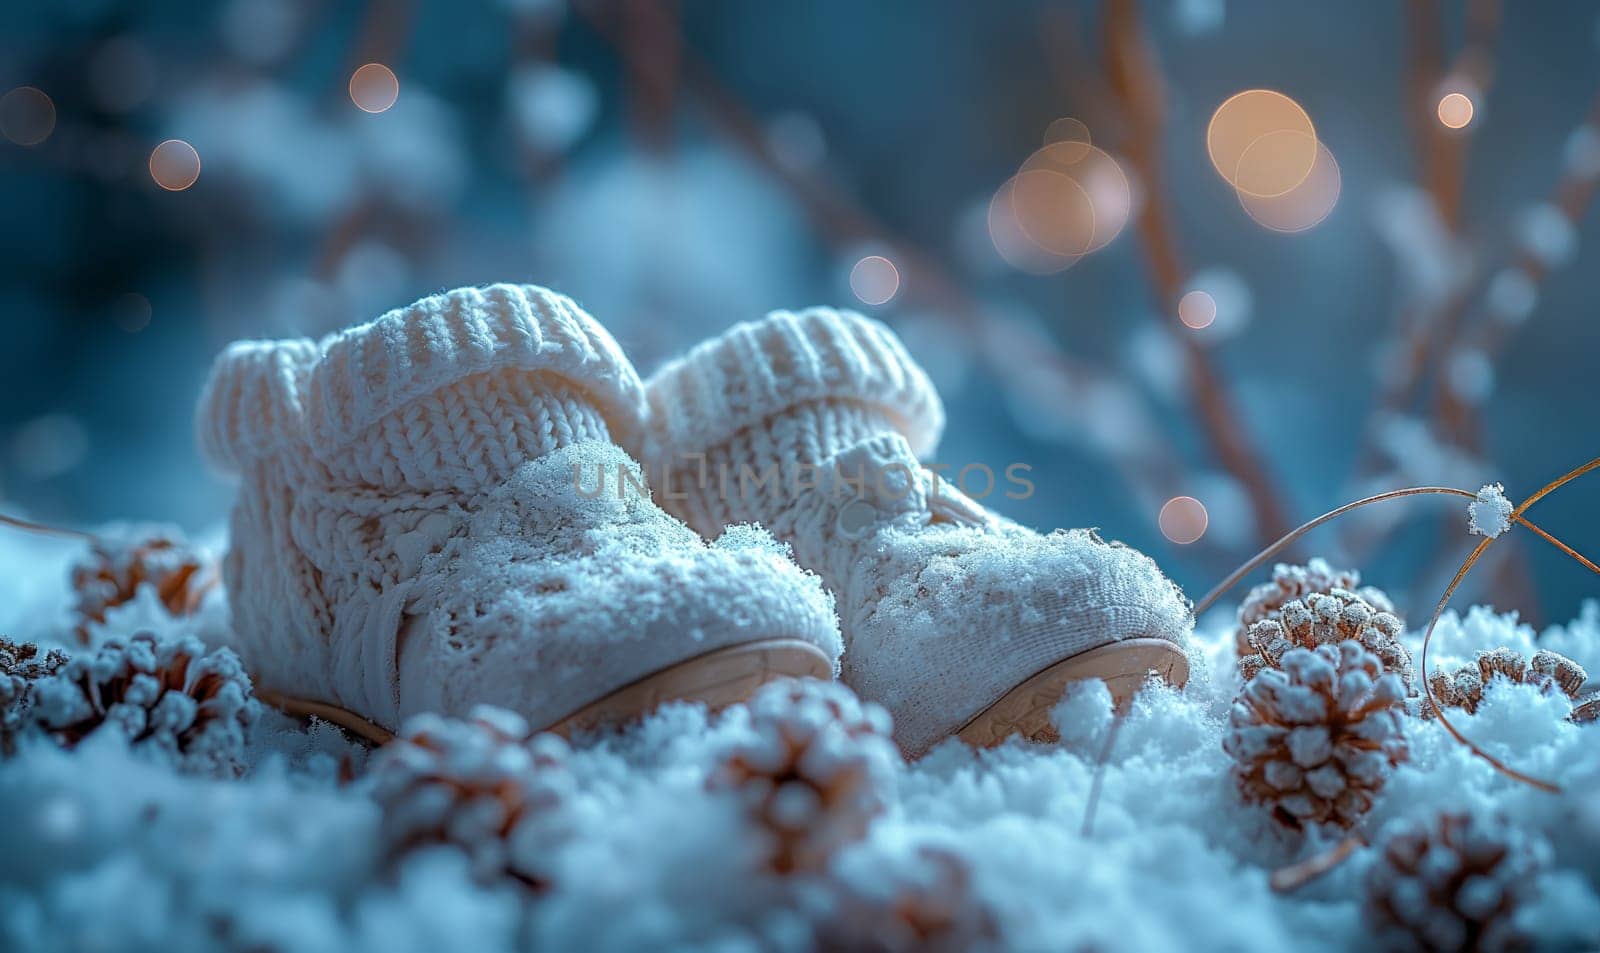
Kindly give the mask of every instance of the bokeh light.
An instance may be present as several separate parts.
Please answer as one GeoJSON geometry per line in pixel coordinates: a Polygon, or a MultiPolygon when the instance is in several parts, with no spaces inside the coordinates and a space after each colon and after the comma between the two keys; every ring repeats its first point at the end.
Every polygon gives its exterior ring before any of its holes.
{"type": "Polygon", "coordinates": [[[1013,196],[1018,222],[1023,232],[1052,254],[1084,254],[1102,249],[1119,235],[1132,216],[1133,204],[1130,183],[1117,161],[1100,149],[1081,142],[1060,142],[1038,149],[1023,164],[1014,182],[1013,196]],[[1033,191],[1044,182],[1053,184],[1057,201],[1041,205],[1030,204],[1033,191]],[[1071,247],[1077,236],[1085,234],[1090,237],[1080,253],[1071,247]],[[1047,242],[1039,236],[1048,235],[1060,239],[1059,245],[1047,242]],[[1055,180],[1031,175],[1037,172],[1053,173],[1055,180]],[[1086,202],[1082,204],[1073,197],[1080,190],[1086,202]],[[1076,189],[1061,185],[1061,178],[1069,181],[1076,189]],[[1066,221],[1058,216],[1072,216],[1066,221]]]}
{"type": "Polygon", "coordinates": [[[1442,124],[1451,129],[1462,129],[1471,122],[1474,114],[1474,104],[1468,96],[1460,92],[1450,92],[1442,97],[1437,106],[1437,115],[1442,124]]]}
{"type": "Polygon", "coordinates": [[[1263,197],[1282,196],[1296,188],[1310,176],[1318,158],[1316,131],[1308,114],[1297,102],[1281,93],[1264,89],[1251,89],[1234,95],[1220,105],[1211,118],[1207,131],[1208,153],[1218,173],[1241,193],[1263,197]]]}
{"type": "Polygon", "coordinates": [[[1035,168],[1021,170],[1012,181],[1011,197],[1017,222],[1026,238],[1048,253],[1075,258],[1087,252],[1094,243],[1096,216],[1089,194],[1075,179],[1050,169],[1035,168]]]}
{"type": "Polygon", "coordinates": [[[1185,294],[1202,291],[1208,299],[1212,320],[1202,328],[1194,328],[1202,332],[1197,338],[1208,343],[1217,343],[1238,334],[1250,323],[1254,303],[1251,288],[1236,271],[1220,265],[1203,268],[1191,275],[1184,289],[1185,294]]]}
{"type": "Polygon", "coordinates": [[[352,75],[349,85],[350,97],[357,107],[368,113],[381,113],[391,108],[397,100],[399,92],[398,79],[392,70],[380,63],[368,63],[358,68],[352,75]]]}
{"type": "Polygon", "coordinates": [[[1326,146],[1316,142],[1317,160],[1310,175],[1297,187],[1285,194],[1271,197],[1252,195],[1241,190],[1237,193],[1246,212],[1260,224],[1275,231],[1290,233],[1304,231],[1320,223],[1332,212],[1341,192],[1342,180],[1338,164],[1326,146]]]}
{"type": "Polygon", "coordinates": [[[860,259],[852,269],[850,276],[851,289],[858,299],[869,305],[881,305],[892,299],[898,291],[900,280],[898,270],[890,260],[882,256],[872,255],[860,259]]]}
{"type": "Polygon", "coordinates": [[[201,164],[199,155],[192,145],[182,140],[170,139],[158,144],[150,155],[149,168],[152,177],[158,186],[169,191],[183,191],[192,186],[199,177],[201,164]]]}
{"type": "Polygon", "coordinates": [[[23,86],[12,89],[0,98],[0,132],[13,143],[24,146],[35,146],[46,140],[54,129],[56,118],[54,103],[48,95],[33,86],[23,86]]]}
{"type": "Polygon", "coordinates": [[[1015,178],[1007,180],[996,192],[989,205],[987,219],[989,237],[996,251],[1007,264],[1023,272],[1038,276],[1056,273],[1072,265],[1078,257],[1059,255],[1046,251],[1029,238],[1018,223],[1013,195],[1015,178]]]}
{"type": "Polygon", "coordinates": [[[1206,508],[1199,500],[1189,496],[1179,496],[1171,499],[1160,510],[1158,524],[1161,531],[1168,540],[1181,545],[1191,544],[1203,537],[1209,524],[1209,518],[1206,508]]]}
{"type": "Polygon", "coordinates": [[[1086,124],[1074,117],[1065,117],[1054,120],[1047,126],[1044,136],[1044,144],[1048,146],[1060,143],[1075,145],[1085,153],[1092,142],[1090,131],[1086,124]]]}
{"type": "Polygon", "coordinates": [[[1217,319],[1217,306],[1213,296],[1202,290],[1193,290],[1183,295],[1178,304],[1178,315],[1181,322],[1189,328],[1198,330],[1208,327],[1217,319]]]}

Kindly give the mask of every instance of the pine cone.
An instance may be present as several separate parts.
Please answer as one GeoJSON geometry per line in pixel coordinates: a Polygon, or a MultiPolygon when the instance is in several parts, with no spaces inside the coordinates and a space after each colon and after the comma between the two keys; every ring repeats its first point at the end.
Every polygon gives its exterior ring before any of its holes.
{"type": "Polygon", "coordinates": [[[1361,587],[1359,570],[1335,570],[1323,558],[1312,558],[1306,565],[1276,564],[1272,580],[1254,587],[1241,603],[1236,641],[1239,656],[1253,653],[1248,637],[1252,626],[1264,620],[1277,618],[1284,605],[1290,601],[1303,600],[1312,593],[1329,593],[1336,589],[1348,591],[1369,605],[1374,611],[1395,614],[1395,606],[1383,591],[1375,587],[1361,587]]]}
{"type": "MultiPolygon", "coordinates": [[[[1476,713],[1488,684],[1494,678],[1503,678],[1513,683],[1534,685],[1548,692],[1558,691],[1577,702],[1569,718],[1576,722],[1594,718],[1583,708],[1588,699],[1577,700],[1588,678],[1585,670],[1574,661],[1556,652],[1540,649],[1531,660],[1513,649],[1502,647],[1479,652],[1474,663],[1462,666],[1452,673],[1434,672],[1429,678],[1429,685],[1435,699],[1441,707],[1458,707],[1470,714],[1476,713]]],[[[1425,703],[1420,707],[1424,718],[1435,718],[1434,707],[1425,703]]]]}
{"type": "Polygon", "coordinates": [[[190,546],[176,527],[136,526],[119,529],[96,541],[85,559],[73,566],[70,581],[76,596],[74,610],[79,620],[76,632],[80,644],[90,644],[89,626],[104,623],[109,611],[134,599],[142,585],[149,583],[163,606],[174,616],[189,615],[198,609],[206,592],[217,582],[217,574],[209,562],[190,546]]]}
{"type": "Polygon", "coordinates": [[[917,879],[903,878],[890,885],[872,884],[869,890],[853,889],[837,881],[830,883],[829,904],[817,913],[817,949],[826,953],[907,953],[925,951],[954,953],[999,948],[1001,935],[994,913],[972,892],[970,871],[960,856],[941,848],[923,847],[918,850],[919,867],[917,879]]]}
{"type": "Polygon", "coordinates": [[[54,674],[67,662],[67,656],[57,648],[40,655],[38,646],[31,643],[15,643],[0,637],[0,755],[8,755],[13,751],[15,735],[28,723],[32,707],[33,684],[41,679],[54,674]]]}
{"type": "Polygon", "coordinates": [[[478,705],[466,720],[421,714],[408,721],[402,733],[373,756],[373,796],[382,810],[381,834],[391,868],[416,849],[436,845],[454,846],[466,853],[474,876],[487,883],[506,876],[540,892],[551,886],[549,852],[567,835],[569,819],[565,809],[572,799],[573,781],[567,766],[570,750],[564,740],[552,734],[532,735],[526,721],[510,711],[478,705]]]}
{"type": "Polygon", "coordinates": [[[1234,773],[1245,800],[1271,807],[1274,818],[1291,829],[1320,825],[1348,828],[1363,816],[1397,764],[1409,755],[1404,729],[1404,689],[1399,676],[1386,671],[1378,658],[1355,642],[1289,650],[1281,657],[1281,667],[1262,668],[1245,686],[1232,708],[1224,750],[1236,759],[1234,773]]]}
{"type": "Polygon", "coordinates": [[[816,680],[787,680],[766,685],[748,702],[754,738],[733,750],[710,781],[713,788],[734,790],[742,798],[753,821],[768,832],[771,850],[768,863],[778,873],[823,869],[836,850],[864,837],[873,818],[883,811],[900,754],[889,739],[891,724],[887,712],[876,704],[860,702],[845,686],[816,680]]]}
{"type": "Polygon", "coordinates": [[[1405,626],[1392,612],[1378,610],[1351,590],[1335,588],[1325,593],[1315,593],[1281,604],[1274,617],[1255,622],[1250,628],[1248,639],[1250,652],[1240,658],[1241,675],[1247,680],[1265,667],[1280,667],[1282,654],[1295,647],[1313,649],[1321,645],[1338,645],[1345,641],[1355,641],[1379,658],[1386,671],[1400,675],[1407,693],[1411,693],[1414,674],[1410,655],[1400,639],[1405,626]]]}
{"type": "Polygon", "coordinates": [[[1528,900],[1542,852],[1515,829],[1498,820],[1477,819],[1469,815],[1445,813],[1428,826],[1412,826],[1392,836],[1382,846],[1366,877],[1367,920],[1386,946],[1429,951],[1503,951],[1529,948],[1531,942],[1512,923],[1517,909],[1528,900]]]}
{"type": "Polygon", "coordinates": [[[32,719],[66,747],[72,747],[103,725],[114,725],[135,745],[151,745],[174,755],[183,769],[202,773],[238,775],[243,770],[246,731],[259,716],[260,706],[251,693],[251,684],[236,655],[226,647],[210,652],[193,635],[161,642],[151,633],[139,633],[125,642],[112,639],[95,651],[71,658],[56,672],[34,683],[32,719]]]}
{"type": "Polygon", "coordinates": [[[1595,691],[1575,700],[1574,706],[1568,717],[1573,723],[1582,724],[1600,722],[1600,691],[1595,691]]]}

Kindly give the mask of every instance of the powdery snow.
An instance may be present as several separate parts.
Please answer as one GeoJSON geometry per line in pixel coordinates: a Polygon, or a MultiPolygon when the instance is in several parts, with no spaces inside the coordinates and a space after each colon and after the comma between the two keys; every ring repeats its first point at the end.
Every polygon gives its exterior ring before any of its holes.
{"type": "Polygon", "coordinates": [[[1515,508],[1505,496],[1503,485],[1498,483],[1483,485],[1478,492],[1475,501],[1468,505],[1469,532],[1496,539],[1510,528],[1510,518],[1515,508]]]}
{"type": "MultiPolygon", "coordinates": [[[[566,760],[568,833],[539,865],[552,888],[535,896],[514,881],[483,881],[471,858],[450,847],[415,850],[393,864],[364,749],[327,725],[303,725],[269,710],[256,723],[245,751],[248,772],[236,781],[180,772],[154,748],[132,749],[113,731],[96,732],[71,752],[35,737],[0,769],[0,949],[226,950],[263,947],[312,951],[717,949],[805,950],[816,935],[820,910],[760,866],[740,800],[708,783],[725,753],[753,743],[761,730],[743,706],[712,717],[692,706],[673,705],[623,734],[576,742],[566,760]]],[[[1013,742],[985,752],[946,742],[914,765],[892,760],[885,813],[833,862],[833,881],[862,896],[932,876],[929,849],[954,856],[971,868],[971,889],[1007,949],[1254,950],[1365,948],[1361,885],[1375,853],[1365,848],[1332,874],[1287,897],[1268,889],[1269,870],[1323,850],[1328,842],[1289,836],[1236,794],[1221,741],[1236,689],[1231,627],[1219,612],[1196,645],[1196,677],[1187,693],[1155,688],[1142,694],[1116,734],[1091,835],[1083,832],[1087,794],[1112,721],[1109,695],[1098,682],[1073,691],[1056,709],[1065,741],[1051,746],[1013,742]]],[[[1566,699],[1497,681],[1476,714],[1451,716],[1461,731],[1513,766],[1563,785],[1567,794],[1549,795],[1502,776],[1454,742],[1437,722],[1408,721],[1411,759],[1390,777],[1368,821],[1375,832],[1428,822],[1440,809],[1495,811],[1513,820],[1549,861],[1534,878],[1537,896],[1520,920],[1541,948],[1593,948],[1600,938],[1600,727],[1568,724],[1566,699]]],[[[65,633],[67,544],[0,541],[0,634],[65,633]]],[[[1481,606],[1441,620],[1429,660],[1438,668],[1494,645],[1549,647],[1600,670],[1600,603],[1590,603],[1576,620],[1542,634],[1481,606]]],[[[168,638],[187,630],[142,604],[114,612],[96,636],[149,628],[168,638]]]]}

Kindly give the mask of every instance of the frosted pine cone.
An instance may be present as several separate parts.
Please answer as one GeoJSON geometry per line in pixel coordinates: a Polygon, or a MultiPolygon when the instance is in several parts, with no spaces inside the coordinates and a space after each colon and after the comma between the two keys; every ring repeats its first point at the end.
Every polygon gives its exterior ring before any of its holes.
{"type": "Polygon", "coordinates": [[[1600,722],[1600,691],[1595,691],[1575,700],[1574,706],[1568,717],[1570,721],[1580,724],[1600,722]]]}
{"type": "Polygon", "coordinates": [[[742,798],[753,820],[770,835],[770,866],[779,873],[823,869],[836,850],[864,837],[873,818],[883,811],[900,754],[889,739],[892,724],[886,711],[874,703],[863,703],[843,685],[815,680],[787,680],[766,685],[748,702],[754,738],[733,750],[711,780],[713,787],[734,790],[742,798]]]}
{"type": "Polygon", "coordinates": [[[1519,907],[1527,901],[1542,851],[1506,823],[1446,812],[1428,826],[1413,826],[1390,837],[1382,846],[1366,878],[1366,918],[1385,946],[1428,951],[1502,951],[1528,948],[1529,941],[1512,922],[1519,907]]]}
{"type": "Polygon", "coordinates": [[[1329,593],[1336,589],[1351,592],[1377,612],[1395,613],[1394,604],[1382,590],[1372,586],[1360,587],[1360,573],[1356,570],[1336,570],[1323,558],[1312,558],[1306,565],[1280,563],[1275,566],[1272,580],[1252,588],[1240,606],[1236,643],[1241,657],[1252,653],[1248,638],[1251,629],[1257,622],[1277,618],[1285,603],[1301,600],[1314,593],[1329,593]]]}
{"type": "Polygon", "coordinates": [[[1354,641],[1290,650],[1283,654],[1280,667],[1263,668],[1245,686],[1233,706],[1224,748],[1236,761],[1234,773],[1242,794],[1249,801],[1270,807],[1276,820],[1293,829],[1322,824],[1348,828],[1364,815],[1396,766],[1409,755],[1404,729],[1404,688],[1398,675],[1386,672],[1379,659],[1354,641]]]}
{"type": "Polygon", "coordinates": [[[104,622],[109,611],[134,599],[142,585],[150,584],[162,605],[175,617],[196,612],[207,590],[217,582],[217,575],[206,559],[190,546],[176,527],[136,526],[119,529],[95,542],[86,558],[72,567],[70,583],[76,595],[74,610],[79,620],[76,633],[81,644],[90,644],[89,627],[104,622]]]}
{"type": "Polygon", "coordinates": [[[1290,600],[1279,607],[1274,617],[1253,623],[1248,634],[1249,653],[1240,658],[1241,675],[1247,680],[1266,667],[1280,667],[1282,654],[1293,648],[1312,648],[1354,641],[1379,658],[1386,671],[1399,675],[1409,695],[1414,675],[1410,655],[1401,641],[1404,625],[1392,612],[1375,609],[1372,604],[1348,589],[1335,588],[1327,592],[1308,594],[1304,599],[1290,600]]]}
{"type": "Polygon", "coordinates": [[[375,753],[371,771],[373,796],[382,810],[381,832],[391,866],[418,848],[439,845],[456,846],[468,856],[473,875],[485,883],[506,876],[540,892],[551,883],[550,852],[567,836],[573,783],[567,764],[570,750],[564,740],[552,734],[531,735],[528,724],[516,713],[479,705],[466,720],[421,714],[408,721],[401,735],[375,753]]]}
{"type": "Polygon", "coordinates": [[[214,774],[241,773],[246,732],[259,716],[260,706],[251,693],[251,684],[236,655],[226,647],[210,652],[193,636],[161,641],[149,633],[140,633],[124,642],[115,640],[69,660],[57,672],[34,683],[32,719],[68,748],[104,725],[114,725],[135,745],[150,745],[174,755],[185,770],[214,774]]]}
{"type": "MultiPolygon", "coordinates": [[[[1471,714],[1477,711],[1489,682],[1498,677],[1516,684],[1529,684],[1551,692],[1558,691],[1576,702],[1571,718],[1575,721],[1584,721],[1585,711],[1578,697],[1587,680],[1587,672],[1579,665],[1562,654],[1540,649],[1530,660],[1515,650],[1503,647],[1479,653],[1474,663],[1462,666],[1452,673],[1436,672],[1429,677],[1429,685],[1435,699],[1441,707],[1458,707],[1471,714]]],[[[1431,705],[1423,704],[1422,713],[1425,718],[1434,718],[1435,712],[1431,705]]]]}
{"type": "Polygon", "coordinates": [[[55,674],[67,661],[67,656],[58,649],[51,649],[41,655],[37,646],[31,643],[15,643],[0,637],[0,755],[10,754],[15,735],[28,721],[32,706],[33,684],[42,678],[55,674]]]}
{"type": "Polygon", "coordinates": [[[832,882],[827,908],[818,912],[817,949],[830,953],[908,953],[925,950],[934,953],[956,953],[999,948],[1000,930],[993,913],[972,890],[970,871],[961,857],[945,849],[923,847],[918,850],[918,867],[915,878],[901,877],[891,884],[874,883],[858,889],[839,882],[832,882]]]}

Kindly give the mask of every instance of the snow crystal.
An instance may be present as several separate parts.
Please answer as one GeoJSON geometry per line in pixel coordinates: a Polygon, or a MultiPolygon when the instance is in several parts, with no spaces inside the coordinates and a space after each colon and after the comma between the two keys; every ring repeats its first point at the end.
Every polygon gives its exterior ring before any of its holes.
{"type": "Polygon", "coordinates": [[[1505,497],[1503,485],[1498,483],[1483,485],[1478,492],[1475,501],[1468,505],[1469,529],[1471,533],[1496,539],[1510,528],[1510,518],[1514,508],[1510,501],[1505,497]]]}

